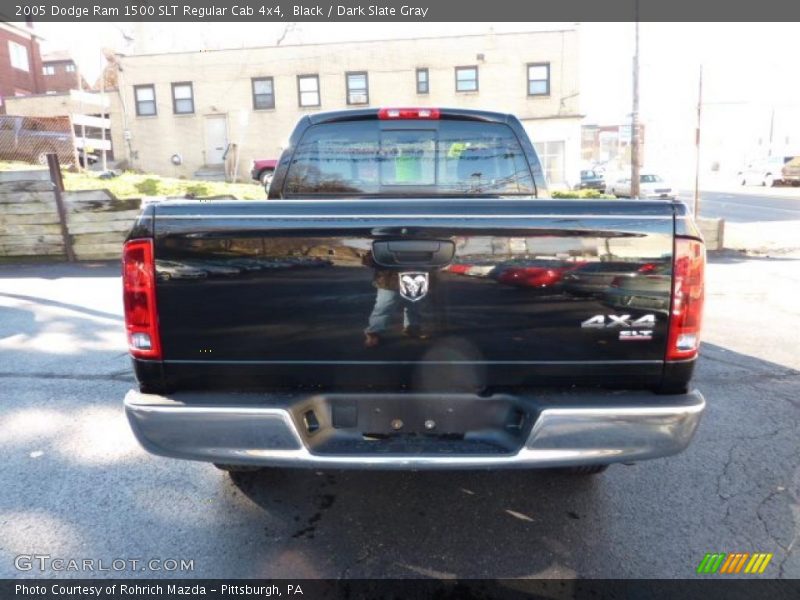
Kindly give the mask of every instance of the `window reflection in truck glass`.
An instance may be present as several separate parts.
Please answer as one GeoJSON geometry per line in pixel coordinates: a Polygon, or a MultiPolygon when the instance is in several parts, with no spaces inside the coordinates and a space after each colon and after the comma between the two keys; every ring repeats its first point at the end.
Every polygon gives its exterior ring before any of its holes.
{"type": "Polygon", "coordinates": [[[358,123],[332,123],[313,126],[306,132],[293,155],[284,190],[289,194],[351,195],[366,194],[396,195],[423,194],[427,196],[458,195],[534,195],[535,191],[527,161],[518,141],[509,127],[503,124],[454,121],[444,121],[425,129],[384,129],[374,120],[358,123]]]}

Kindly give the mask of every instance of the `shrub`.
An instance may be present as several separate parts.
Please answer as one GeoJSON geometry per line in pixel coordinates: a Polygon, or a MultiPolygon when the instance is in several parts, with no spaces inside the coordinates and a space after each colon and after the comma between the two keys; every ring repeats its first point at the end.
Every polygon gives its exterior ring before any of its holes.
{"type": "Polygon", "coordinates": [[[160,181],[159,179],[152,178],[148,178],[134,184],[135,189],[139,192],[144,195],[150,196],[154,196],[159,195],[160,181]]]}
{"type": "Polygon", "coordinates": [[[209,188],[203,183],[199,183],[190,185],[185,188],[185,193],[187,196],[198,197],[208,196],[210,192],[209,188]]]}
{"type": "Polygon", "coordinates": [[[614,199],[614,196],[602,193],[600,191],[593,189],[586,189],[582,190],[552,191],[552,197],[558,199],[614,199]]]}

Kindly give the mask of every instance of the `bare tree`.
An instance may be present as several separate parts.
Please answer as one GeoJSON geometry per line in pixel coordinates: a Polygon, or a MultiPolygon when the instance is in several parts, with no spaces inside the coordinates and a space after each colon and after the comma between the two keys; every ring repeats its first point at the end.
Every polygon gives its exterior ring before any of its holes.
{"type": "Polygon", "coordinates": [[[281,44],[288,35],[289,34],[295,31],[297,24],[296,22],[290,22],[285,25],[281,34],[278,38],[276,42],[276,46],[280,46],[281,44]]]}

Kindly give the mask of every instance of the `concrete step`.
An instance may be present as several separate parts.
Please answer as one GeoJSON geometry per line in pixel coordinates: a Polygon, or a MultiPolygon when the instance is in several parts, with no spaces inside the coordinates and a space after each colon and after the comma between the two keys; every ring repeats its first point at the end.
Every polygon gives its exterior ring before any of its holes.
{"type": "Polygon", "coordinates": [[[226,181],[224,166],[222,165],[205,165],[193,173],[194,178],[199,180],[214,181],[226,181]]]}

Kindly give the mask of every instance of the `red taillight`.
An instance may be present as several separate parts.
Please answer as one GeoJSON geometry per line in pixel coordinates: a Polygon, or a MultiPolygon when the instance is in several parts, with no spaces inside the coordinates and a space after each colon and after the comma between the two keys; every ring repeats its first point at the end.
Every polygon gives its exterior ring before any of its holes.
{"type": "Polygon", "coordinates": [[[123,291],[124,311],[129,351],[135,358],[161,359],[161,348],[158,330],[155,290],[155,270],[152,240],[132,240],[125,244],[123,252],[123,291]]]}
{"type": "Polygon", "coordinates": [[[676,238],[675,243],[673,291],[667,350],[666,356],[667,360],[684,360],[696,357],[698,352],[704,297],[705,248],[702,242],[692,239],[676,238]]]}
{"type": "Polygon", "coordinates": [[[384,120],[420,119],[435,120],[440,118],[440,110],[436,108],[381,108],[378,112],[379,119],[384,120]]]}

